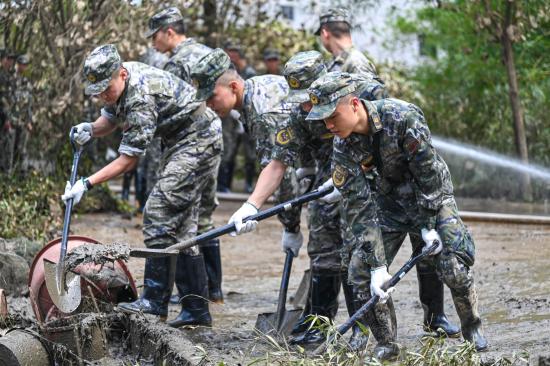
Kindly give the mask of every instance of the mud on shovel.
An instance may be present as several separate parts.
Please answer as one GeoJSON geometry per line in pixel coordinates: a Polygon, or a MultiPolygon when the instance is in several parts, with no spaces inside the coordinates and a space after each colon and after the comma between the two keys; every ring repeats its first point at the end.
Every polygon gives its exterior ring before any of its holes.
{"type": "Polygon", "coordinates": [[[302,313],[303,309],[299,308],[287,311],[286,308],[286,302],[288,286],[291,270],[294,255],[291,250],[286,250],[286,255],[282,277],[279,294],[277,309],[276,313],[265,313],[259,314],[254,328],[263,333],[268,334],[275,332],[280,335],[289,335],[294,325],[302,313]]]}
{"type": "MultiPolygon", "coordinates": [[[[167,248],[163,249],[142,248],[130,250],[130,256],[139,258],[158,257],[175,256],[181,251],[201,243],[235,231],[235,225],[232,223],[209,231],[195,237],[173,245],[167,248]]],[[[331,192],[334,188],[330,187],[326,189],[318,189],[311,192],[295,198],[289,201],[281,203],[266,210],[261,211],[254,215],[248,217],[243,220],[245,222],[251,220],[261,221],[268,218],[308,202],[319,198],[331,192]]]]}
{"type": "MultiPolygon", "coordinates": [[[[45,282],[50,296],[54,304],[64,313],[71,313],[77,309],[81,302],[81,277],[73,272],[66,273],[65,268],[65,259],[66,255],[71,217],[71,213],[73,205],[73,199],[69,199],[66,203],[60,252],[59,259],[57,263],[44,259],[45,282]]],[[[73,136],[76,129],[73,128],[70,133],[70,141],[74,152],[70,180],[71,186],[75,184],[77,176],[77,171],[80,157],[84,147],[76,143],[73,136]]]]}
{"type": "MultiPolygon", "coordinates": [[[[373,307],[377,304],[380,299],[378,295],[375,295],[366,303],[344,323],[338,327],[335,333],[330,336],[326,341],[314,350],[313,355],[319,355],[324,353],[329,345],[334,344],[336,339],[342,336],[373,307]]],[[[434,240],[433,244],[418,254],[413,253],[410,259],[393,275],[391,279],[382,286],[383,291],[387,291],[387,289],[395,286],[419,261],[428,256],[435,250],[439,244],[439,242],[434,240]]]]}

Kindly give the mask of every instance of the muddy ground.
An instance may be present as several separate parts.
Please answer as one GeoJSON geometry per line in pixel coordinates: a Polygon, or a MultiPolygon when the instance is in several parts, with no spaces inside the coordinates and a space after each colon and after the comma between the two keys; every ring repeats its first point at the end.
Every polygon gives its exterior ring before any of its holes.
{"type": "MultiPolygon", "coordinates": [[[[490,351],[483,354],[483,358],[488,359],[509,356],[525,351],[529,353],[532,364],[536,364],[540,356],[550,357],[550,255],[550,226],[473,223],[469,223],[477,245],[477,257],[474,269],[479,291],[480,307],[486,335],[490,343],[490,351]]],[[[261,222],[258,232],[235,238],[224,235],[222,242],[225,305],[210,305],[214,321],[212,329],[181,330],[182,334],[189,337],[192,342],[203,347],[211,365],[223,360],[227,365],[247,364],[264,353],[265,349],[252,330],[258,313],[275,311],[281,272],[284,258],[279,246],[281,227],[276,218],[261,222]]],[[[126,218],[115,214],[90,214],[73,217],[72,233],[89,236],[104,243],[117,242],[127,242],[137,247],[142,246],[141,217],[126,218]]],[[[398,321],[398,341],[409,350],[418,349],[420,337],[424,334],[421,327],[422,311],[418,298],[416,276],[413,269],[400,283],[394,295],[398,321]]],[[[288,294],[293,294],[308,264],[307,253],[303,248],[295,261],[288,294]]],[[[225,224],[231,213],[239,207],[240,203],[226,201],[221,203],[215,214],[216,225],[225,224]]],[[[131,259],[129,265],[138,285],[142,284],[144,259],[131,259]]],[[[410,256],[410,246],[407,242],[392,267],[394,271],[410,256]]],[[[459,323],[449,293],[446,289],[446,312],[453,321],[459,323]]],[[[342,294],[337,322],[345,321],[346,312],[342,294]]],[[[178,306],[171,305],[169,318],[177,316],[178,306]]],[[[198,348],[188,352],[199,358],[205,354],[198,348]]]]}

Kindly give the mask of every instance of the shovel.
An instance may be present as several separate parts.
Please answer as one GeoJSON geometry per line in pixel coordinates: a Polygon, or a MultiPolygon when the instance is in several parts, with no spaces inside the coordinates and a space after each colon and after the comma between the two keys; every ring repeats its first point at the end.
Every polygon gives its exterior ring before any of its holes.
{"type": "MultiPolygon", "coordinates": [[[[66,203],[61,245],[59,259],[57,264],[44,258],[44,270],[46,287],[54,304],[64,313],[70,314],[77,309],[81,301],[81,277],[73,272],[66,273],[65,268],[65,258],[67,251],[67,247],[73,202],[73,199],[68,199],[66,203]]],[[[71,186],[75,184],[80,157],[84,147],[76,144],[73,137],[75,129],[73,128],[70,133],[70,140],[74,153],[70,179],[71,186]]]]}
{"type": "MultiPolygon", "coordinates": [[[[330,344],[334,344],[335,340],[343,335],[373,307],[377,304],[380,299],[378,295],[375,295],[366,303],[344,323],[337,328],[336,332],[329,337],[327,341],[314,350],[314,355],[319,355],[325,352],[327,348],[330,344]]],[[[389,288],[394,287],[418,262],[432,253],[440,243],[438,241],[434,241],[432,245],[428,247],[417,255],[413,254],[409,260],[393,275],[391,279],[384,284],[382,288],[385,292],[389,288]]]]}
{"type": "MultiPolygon", "coordinates": [[[[231,223],[204,233],[195,237],[173,245],[164,249],[143,248],[130,250],[130,256],[141,258],[156,257],[175,256],[181,251],[201,243],[218,237],[236,230],[234,223],[231,223]]],[[[311,192],[282,203],[248,217],[243,220],[245,222],[251,220],[260,221],[296,207],[308,202],[319,198],[331,192],[334,188],[330,187],[325,189],[318,189],[311,192]]]]}
{"type": "Polygon", "coordinates": [[[286,255],[279,293],[278,304],[276,313],[265,313],[259,314],[254,328],[265,334],[268,334],[274,332],[281,335],[289,335],[291,332],[294,325],[300,316],[303,310],[300,308],[287,311],[286,308],[286,301],[288,286],[293,258],[294,256],[291,250],[286,250],[286,255]]]}

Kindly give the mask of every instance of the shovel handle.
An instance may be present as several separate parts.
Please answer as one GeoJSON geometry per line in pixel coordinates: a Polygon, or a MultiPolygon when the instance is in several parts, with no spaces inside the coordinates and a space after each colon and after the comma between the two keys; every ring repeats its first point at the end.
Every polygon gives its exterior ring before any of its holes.
{"type": "MultiPolygon", "coordinates": [[[[260,221],[268,218],[308,202],[319,198],[329,193],[335,188],[330,187],[326,189],[318,189],[304,195],[295,198],[291,200],[277,205],[263,211],[261,211],[244,219],[243,222],[251,220],[260,221]]],[[[232,232],[236,230],[234,222],[204,233],[195,237],[173,245],[165,249],[168,255],[173,254],[198,244],[232,232]]]]}
{"type": "Polygon", "coordinates": [[[291,250],[287,249],[285,252],[286,254],[283,272],[281,282],[279,293],[277,309],[277,331],[280,331],[283,323],[286,310],[286,302],[288,286],[290,277],[293,260],[294,256],[291,250]]]}
{"type": "MultiPolygon", "coordinates": [[[[323,353],[325,350],[327,345],[333,342],[335,338],[345,334],[352,326],[370,310],[373,306],[377,304],[380,299],[378,295],[374,295],[373,297],[351,316],[348,320],[338,327],[336,333],[329,337],[328,341],[317,348],[313,353],[317,355],[323,353]]],[[[434,241],[432,245],[428,247],[417,255],[413,254],[409,260],[393,275],[391,279],[384,284],[381,288],[385,291],[389,288],[394,287],[419,261],[428,256],[436,249],[439,243],[438,241],[434,241]]]]}

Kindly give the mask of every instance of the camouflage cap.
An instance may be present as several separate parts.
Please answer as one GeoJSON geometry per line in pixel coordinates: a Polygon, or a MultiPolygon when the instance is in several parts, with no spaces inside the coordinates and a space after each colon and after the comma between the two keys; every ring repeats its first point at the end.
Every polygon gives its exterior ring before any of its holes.
{"type": "Polygon", "coordinates": [[[340,7],[338,8],[331,8],[326,11],[320,15],[319,21],[319,25],[315,35],[320,35],[321,28],[324,24],[334,22],[344,22],[351,26],[351,16],[349,10],[345,8],[340,7]]]}
{"type": "Polygon", "coordinates": [[[148,24],[149,29],[143,34],[147,38],[151,37],[158,31],[162,28],[170,24],[178,21],[183,20],[183,16],[177,7],[169,7],[157,13],[150,18],[148,24]]]}
{"type": "Polygon", "coordinates": [[[30,63],[30,61],[29,57],[25,54],[22,54],[17,57],[16,62],[19,64],[26,65],[30,63]]]}
{"type": "Polygon", "coordinates": [[[84,65],[84,75],[87,81],[86,83],[85,92],[88,95],[96,95],[101,93],[106,90],[112,77],[113,73],[121,67],[122,61],[115,46],[111,44],[107,44],[98,47],[91,52],[86,59],[84,65]]]}
{"type": "Polygon", "coordinates": [[[206,100],[212,95],[216,82],[221,75],[230,68],[231,63],[228,55],[221,49],[218,48],[203,57],[192,67],[190,71],[193,84],[197,89],[196,98],[198,100],[206,100]]]}
{"type": "Polygon", "coordinates": [[[280,59],[280,54],[278,50],[271,48],[266,48],[263,52],[263,59],[265,60],[276,59],[280,59]]]}
{"type": "Polygon", "coordinates": [[[321,77],[314,82],[312,84],[308,90],[310,100],[313,105],[312,109],[306,118],[306,120],[322,120],[329,117],[333,113],[340,98],[356,91],[357,85],[354,78],[348,73],[337,71],[333,72],[330,72],[321,77]]]}
{"type": "Polygon", "coordinates": [[[224,45],[223,50],[239,52],[238,53],[241,57],[245,57],[244,51],[241,45],[240,44],[233,41],[227,41],[224,45]]]}
{"type": "Polygon", "coordinates": [[[300,52],[291,57],[285,65],[282,73],[286,80],[290,88],[287,101],[301,103],[309,100],[309,96],[307,89],[316,79],[326,74],[326,67],[321,53],[317,51],[307,51],[305,52],[300,52]]]}
{"type": "Polygon", "coordinates": [[[18,56],[17,55],[15,52],[8,48],[4,48],[6,49],[1,49],[0,55],[1,55],[0,57],[5,58],[9,58],[14,59],[18,56]]]}

